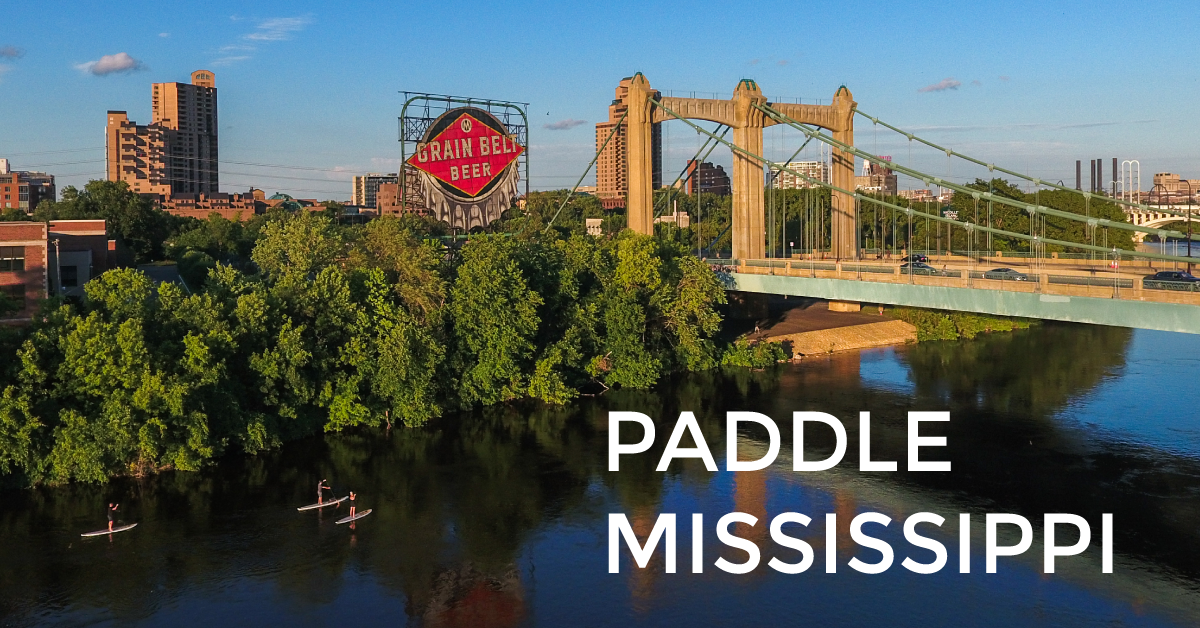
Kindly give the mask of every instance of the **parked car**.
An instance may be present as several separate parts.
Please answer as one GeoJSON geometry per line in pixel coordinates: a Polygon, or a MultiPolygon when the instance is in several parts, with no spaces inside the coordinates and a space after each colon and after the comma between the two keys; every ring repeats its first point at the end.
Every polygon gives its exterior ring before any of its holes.
{"type": "Polygon", "coordinates": [[[1029,277],[1025,274],[1009,268],[997,268],[984,273],[982,278],[996,280],[1019,281],[1028,281],[1029,277]]]}
{"type": "Polygon", "coordinates": [[[918,262],[904,263],[900,267],[902,274],[925,275],[942,275],[942,272],[925,263],[918,262]]]}
{"type": "Polygon", "coordinates": [[[1190,283],[1200,282],[1200,279],[1185,271],[1160,271],[1144,279],[1156,281],[1163,281],[1192,282],[1190,283]]]}
{"type": "Polygon", "coordinates": [[[903,258],[905,262],[912,263],[928,263],[929,259],[927,255],[921,254],[911,254],[903,258]]]}

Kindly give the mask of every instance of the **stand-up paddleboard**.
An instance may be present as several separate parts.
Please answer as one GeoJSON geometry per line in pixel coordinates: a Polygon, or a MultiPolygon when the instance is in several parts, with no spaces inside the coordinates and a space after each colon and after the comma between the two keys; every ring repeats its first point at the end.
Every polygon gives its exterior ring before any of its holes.
{"type": "Polygon", "coordinates": [[[358,513],[352,517],[345,517],[336,521],[336,524],[344,524],[366,517],[373,511],[369,509],[358,513]]]}
{"type": "Polygon", "coordinates": [[[126,525],[117,527],[115,527],[111,530],[105,529],[82,533],[81,537],[93,537],[122,532],[132,529],[139,524],[135,523],[126,525]]]}
{"type": "Polygon", "coordinates": [[[297,508],[298,511],[304,511],[323,508],[332,505],[340,503],[348,499],[348,495],[337,499],[311,504],[297,508]]]}

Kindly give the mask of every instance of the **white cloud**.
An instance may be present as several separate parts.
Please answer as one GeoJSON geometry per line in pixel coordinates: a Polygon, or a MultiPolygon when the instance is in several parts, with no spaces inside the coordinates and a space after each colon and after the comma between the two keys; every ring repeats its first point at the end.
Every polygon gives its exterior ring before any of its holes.
{"type": "Polygon", "coordinates": [[[237,55],[235,56],[229,56],[219,57],[208,64],[215,67],[222,67],[231,65],[238,62],[252,58],[248,55],[237,55]]]}
{"type": "Polygon", "coordinates": [[[581,125],[586,124],[586,120],[579,120],[569,118],[558,121],[544,124],[543,128],[554,131],[567,130],[574,128],[581,125]]]}
{"type": "Polygon", "coordinates": [[[7,72],[11,71],[12,67],[8,65],[4,64],[0,64],[0,80],[7,72]]]}
{"type": "Polygon", "coordinates": [[[312,18],[307,16],[299,17],[272,18],[261,21],[254,32],[244,35],[244,39],[252,41],[280,41],[289,39],[297,32],[303,29],[312,22],[312,18]]]}
{"type": "Polygon", "coordinates": [[[166,38],[170,37],[170,33],[168,32],[163,32],[158,35],[161,38],[166,38]]]}
{"type": "Polygon", "coordinates": [[[961,83],[950,76],[936,83],[921,88],[917,91],[922,93],[935,92],[940,92],[950,90],[957,90],[961,85],[961,83]]]}
{"type": "Polygon", "coordinates": [[[145,65],[140,61],[132,57],[127,53],[122,52],[112,55],[104,55],[100,59],[76,65],[76,69],[98,76],[102,76],[114,73],[127,73],[146,69],[145,65]]]}
{"type": "Polygon", "coordinates": [[[0,47],[0,58],[13,59],[18,59],[24,56],[24,50],[15,46],[8,45],[0,47]]]}

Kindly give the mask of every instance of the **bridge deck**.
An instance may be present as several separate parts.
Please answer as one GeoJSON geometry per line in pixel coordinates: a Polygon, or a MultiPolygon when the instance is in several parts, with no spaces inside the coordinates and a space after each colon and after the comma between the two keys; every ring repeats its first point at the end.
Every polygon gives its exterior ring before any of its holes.
{"type": "Polygon", "coordinates": [[[930,308],[1200,334],[1200,291],[1148,288],[1162,285],[1143,281],[1143,275],[1130,272],[1099,272],[1094,270],[1044,265],[1030,270],[1029,281],[1005,281],[981,278],[990,265],[967,268],[947,268],[944,276],[912,275],[901,272],[900,263],[884,261],[840,262],[829,260],[772,260],[741,260],[727,265],[720,260],[708,260],[720,271],[727,289],[743,291],[930,308]]]}

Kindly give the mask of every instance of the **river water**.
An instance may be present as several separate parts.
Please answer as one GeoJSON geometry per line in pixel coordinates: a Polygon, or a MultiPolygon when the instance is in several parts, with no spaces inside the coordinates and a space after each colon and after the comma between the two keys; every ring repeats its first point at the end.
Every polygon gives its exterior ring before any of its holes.
{"type": "MultiPolygon", "coordinates": [[[[0,515],[0,616],[2,625],[211,625],[616,626],[790,625],[889,626],[1194,626],[1200,624],[1200,422],[1195,385],[1200,381],[1200,336],[1050,324],[1010,334],[847,354],[756,372],[706,373],[669,382],[653,393],[621,392],[582,400],[569,408],[509,407],[443,419],[423,429],[327,435],[254,457],[232,457],[201,473],[167,473],[141,480],[6,493],[0,515]],[[760,472],[724,472],[724,411],[759,410],[784,424],[793,410],[819,410],[841,417],[851,435],[845,462],[826,473],[792,473],[789,431],[778,464],[760,472]],[[951,423],[926,424],[925,433],[947,435],[952,473],[865,473],[857,470],[857,412],[871,411],[874,458],[905,461],[906,411],[949,409],[951,423]],[[641,535],[661,512],[679,513],[679,573],[665,574],[661,549],[644,571],[634,568],[624,547],[620,574],[607,573],[608,513],[625,513],[641,535]],[[1037,540],[1024,556],[1000,559],[998,574],[984,574],[982,512],[1022,513],[1034,523],[1037,540]],[[944,515],[949,562],[937,575],[916,575],[899,566],[905,555],[927,562],[899,533],[904,517],[922,510],[944,515]],[[1092,522],[1094,543],[1082,556],[1059,559],[1056,574],[1042,574],[1040,520],[1046,512],[1077,513],[1092,522]],[[623,458],[620,473],[607,472],[607,411],[638,410],[659,420],[659,441],[649,454],[623,458]],[[677,462],[667,474],[653,471],[667,434],[681,410],[695,411],[722,470],[711,474],[697,461],[677,462]],[[810,529],[789,532],[810,542],[818,559],[805,574],[783,575],[765,566],[771,555],[793,563],[799,554],[774,544],[764,529],[771,517],[787,510],[810,515],[810,529]],[[757,516],[760,524],[735,530],[760,545],[764,563],[748,575],[732,576],[711,566],[718,555],[740,563],[746,554],[718,543],[712,526],[721,515],[736,510],[757,516]],[[882,575],[864,575],[845,566],[851,557],[874,563],[880,554],[849,541],[849,520],[863,510],[885,513],[894,523],[871,531],[894,546],[897,561],[882,575]],[[337,492],[357,491],[359,508],[374,511],[352,528],[333,523],[347,511],[297,513],[294,507],[311,502],[320,478],[329,478],[337,492]],[[81,541],[79,532],[102,527],[106,501],[121,501],[122,518],[140,525],[124,534],[81,541]],[[957,512],[974,513],[971,574],[958,573],[957,524],[957,512]],[[1115,574],[1100,574],[1100,513],[1114,513],[1115,574]],[[705,514],[705,573],[691,574],[690,512],[705,514]],[[838,513],[837,574],[825,574],[824,513],[838,513]]],[[[745,457],[763,449],[765,435],[749,430],[737,436],[745,457]]],[[[832,438],[806,432],[811,458],[831,449],[832,438]]]]}

